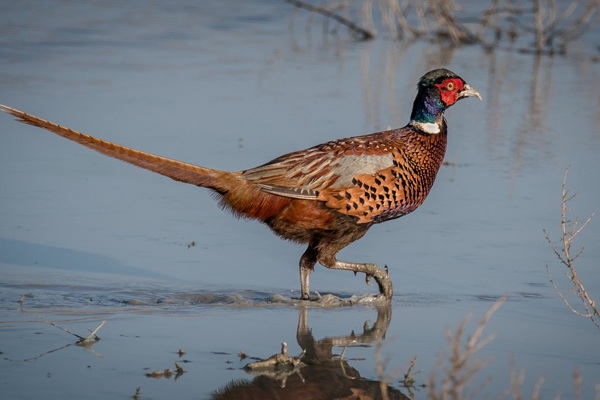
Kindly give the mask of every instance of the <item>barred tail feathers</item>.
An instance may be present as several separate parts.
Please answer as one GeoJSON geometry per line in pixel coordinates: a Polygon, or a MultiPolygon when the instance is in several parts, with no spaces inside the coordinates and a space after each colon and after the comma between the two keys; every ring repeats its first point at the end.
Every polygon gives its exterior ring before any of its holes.
{"type": "Polygon", "coordinates": [[[174,180],[212,189],[220,198],[220,203],[222,207],[231,211],[238,216],[265,221],[289,205],[292,199],[263,192],[260,187],[244,179],[241,172],[230,172],[207,168],[159,156],[120,145],[91,136],[59,125],[4,105],[0,104],[0,110],[16,117],[17,121],[44,129],[103,154],[168,177],[174,180]]]}
{"type": "Polygon", "coordinates": [[[166,176],[175,180],[199,186],[211,188],[217,191],[225,189],[220,187],[219,182],[222,175],[231,173],[202,167],[155,155],[123,146],[88,135],[59,125],[4,105],[0,105],[0,110],[16,117],[17,121],[44,129],[103,154],[129,163],[134,165],[166,176]]]}

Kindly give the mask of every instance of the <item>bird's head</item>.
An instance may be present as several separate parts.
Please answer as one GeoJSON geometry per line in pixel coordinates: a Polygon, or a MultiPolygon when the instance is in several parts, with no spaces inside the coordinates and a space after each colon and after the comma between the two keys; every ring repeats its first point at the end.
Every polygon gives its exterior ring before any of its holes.
{"type": "Polygon", "coordinates": [[[481,101],[481,96],[479,92],[466,83],[463,79],[451,71],[446,69],[436,69],[425,74],[420,80],[417,86],[418,93],[413,106],[411,120],[422,123],[434,123],[443,113],[446,109],[454,104],[460,99],[468,97],[478,97],[481,101]]]}

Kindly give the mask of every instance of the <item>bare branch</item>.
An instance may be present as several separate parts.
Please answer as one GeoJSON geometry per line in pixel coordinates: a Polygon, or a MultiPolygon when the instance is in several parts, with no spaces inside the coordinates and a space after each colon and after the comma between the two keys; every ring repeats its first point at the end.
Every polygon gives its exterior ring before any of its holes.
{"type": "Polygon", "coordinates": [[[600,316],[598,309],[595,303],[588,294],[583,284],[577,275],[577,272],[574,266],[574,261],[583,253],[583,247],[572,257],[571,248],[574,239],[590,221],[594,215],[594,212],[578,229],[579,217],[572,221],[567,218],[567,212],[571,210],[567,208],[567,202],[573,200],[578,193],[571,196],[566,188],[566,180],[569,166],[565,171],[562,188],[561,216],[562,234],[561,240],[562,244],[562,249],[558,249],[551,240],[545,229],[544,231],[545,235],[553,251],[557,256],[562,264],[566,266],[568,270],[565,274],[569,281],[568,290],[582,301],[585,312],[581,312],[575,309],[563,295],[553,280],[548,265],[546,267],[549,278],[555,290],[559,296],[571,311],[580,316],[590,318],[595,325],[600,329],[600,325],[597,320],[600,316]]]}
{"type": "Polygon", "coordinates": [[[311,5],[302,1],[296,0],[283,0],[299,8],[303,8],[315,13],[320,14],[328,18],[333,19],[346,26],[354,33],[358,35],[362,40],[369,40],[375,38],[375,33],[369,31],[362,28],[356,24],[344,17],[326,8],[311,5]]]}
{"type": "Polygon", "coordinates": [[[95,333],[107,322],[103,320],[100,325],[93,331],[87,329],[92,333],[88,337],[84,337],[76,334],[58,325],[53,322],[47,320],[38,314],[25,310],[23,304],[23,299],[25,295],[24,291],[19,301],[21,305],[21,312],[23,312],[37,317],[44,322],[64,331],[65,332],[78,338],[79,339],[78,344],[85,343],[89,343],[96,342],[98,338],[95,333]]]}

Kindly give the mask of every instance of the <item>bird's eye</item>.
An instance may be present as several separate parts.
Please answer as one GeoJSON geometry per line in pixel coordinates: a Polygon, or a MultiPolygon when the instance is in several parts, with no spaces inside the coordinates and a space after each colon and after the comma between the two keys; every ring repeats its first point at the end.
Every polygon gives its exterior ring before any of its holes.
{"type": "Polygon", "coordinates": [[[447,90],[454,90],[455,85],[454,84],[453,82],[447,82],[446,87],[447,90]]]}

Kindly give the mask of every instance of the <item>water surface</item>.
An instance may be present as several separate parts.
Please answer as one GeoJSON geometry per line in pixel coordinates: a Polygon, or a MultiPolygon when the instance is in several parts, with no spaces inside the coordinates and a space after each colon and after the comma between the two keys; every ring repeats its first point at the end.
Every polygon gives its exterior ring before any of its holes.
{"type": "MultiPolygon", "coordinates": [[[[579,195],[570,203],[573,217],[587,218],[600,205],[600,96],[598,50],[593,33],[572,46],[566,56],[537,57],[507,45],[490,52],[476,46],[451,49],[446,45],[418,42],[411,45],[384,38],[358,43],[345,30],[325,35],[318,17],[306,29],[307,15],[300,12],[292,24],[293,8],[282,1],[180,1],[147,5],[92,0],[75,5],[50,1],[0,6],[0,102],[85,133],[156,154],[214,168],[239,170],[258,165],[280,155],[328,140],[403,126],[408,120],[418,78],[432,68],[445,67],[457,72],[483,95],[483,102],[469,98],[446,112],[450,131],[446,160],[428,200],[416,213],[372,228],[365,237],[342,251],[340,259],[387,264],[396,290],[389,316],[371,304],[299,304],[298,260],[304,248],[281,241],[256,222],[240,221],[222,212],[206,190],[179,183],[108,158],[46,132],[0,115],[0,385],[7,398],[71,397],[86,398],[130,398],[140,386],[143,398],[209,398],[224,394],[242,380],[279,388],[269,378],[246,374],[238,354],[266,358],[280,351],[282,341],[294,357],[304,348],[340,355],[351,336],[362,335],[328,371],[307,369],[302,376],[363,377],[353,390],[368,394],[377,387],[373,342],[382,337],[393,338],[382,351],[391,358],[389,369],[405,369],[412,357],[418,356],[417,384],[424,383],[445,344],[444,328],[454,329],[466,314],[474,312],[469,331],[498,298],[508,293],[508,301],[494,314],[485,331],[497,336],[479,355],[494,358],[480,378],[493,377],[485,392],[494,398],[508,388],[510,359],[526,372],[524,394],[529,394],[540,376],[547,378],[542,388],[543,398],[575,398],[572,375],[575,367],[582,374],[584,398],[593,398],[600,371],[599,330],[588,320],[572,314],[556,294],[545,271],[547,264],[561,289],[567,292],[563,271],[541,230],[559,240],[561,187],[564,170],[571,164],[567,186],[579,195]],[[73,344],[77,339],[20,310],[24,308],[82,336],[106,320],[91,351],[73,344]],[[176,379],[146,378],[146,372],[173,367],[178,360],[187,372],[176,379]]],[[[358,275],[318,267],[311,277],[311,290],[348,300],[377,292],[358,275]]],[[[592,296],[599,297],[600,225],[594,219],[576,239],[575,248],[586,246],[576,265],[592,296]]],[[[411,394],[394,378],[395,398],[411,394]]],[[[289,387],[300,391],[298,373],[288,376],[289,387]]],[[[424,388],[414,398],[427,398],[424,388]]]]}

